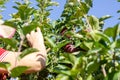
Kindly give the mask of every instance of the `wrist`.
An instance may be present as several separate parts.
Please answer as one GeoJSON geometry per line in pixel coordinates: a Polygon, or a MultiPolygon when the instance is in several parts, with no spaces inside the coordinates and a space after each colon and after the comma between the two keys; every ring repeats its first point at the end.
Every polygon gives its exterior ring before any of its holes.
{"type": "Polygon", "coordinates": [[[39,44],[37,43],[32,46],[32,47],[38,49],[38,50],[45,49],[45,47],[44,43],[39,44]]]}
{"type": "Polygon", "coordinates": [[[43,44],[39,44],[33,45],[33,49],[34,48],[38,49],[40,53],[46,57],[47,55],[46,48],[44,44],[43,42],[43,44]]]}

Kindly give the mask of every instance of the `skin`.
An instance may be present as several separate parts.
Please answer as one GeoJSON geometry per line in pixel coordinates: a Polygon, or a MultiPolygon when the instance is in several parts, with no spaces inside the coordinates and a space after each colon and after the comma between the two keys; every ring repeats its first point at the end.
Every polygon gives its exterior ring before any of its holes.
{"type": "MultiPolygon", "coordinates": [[[[11,65],[10,69],[12,69],[17,66],[25,66],[30,67],[29,69],[24,72],[27,73],[31,73],[39,71],[43,69],[44,67],[45,69],[46,58],[47,54],[46,49],[44,44],[44,40],[42,34],[39,27],[38,29],[37,27],[36,32],[35,31],[31,31],[31,33],[26,35],[26,37],[32,48],[35,48],[39,50],[38,52],[35,52],[27,55],[21,59],[16,61],[16,57],[20,54],[22,53],[20,52],[16,52],[8,51],[8,53],[6,57],[4,58],[3,62],[9,62],[11,65]]],[[[8,73],[8,71],[2,68],[0,68],[0,73],[8,73]]]]}

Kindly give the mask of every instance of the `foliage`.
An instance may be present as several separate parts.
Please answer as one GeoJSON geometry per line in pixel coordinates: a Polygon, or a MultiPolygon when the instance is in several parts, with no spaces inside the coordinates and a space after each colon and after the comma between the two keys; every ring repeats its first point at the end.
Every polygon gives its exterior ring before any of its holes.
{"type": "MultiPolygon", "coordinates": [[[[0,12],[4,11],[3,10],[3,8],[5,8],[4,4],[9,0],[0,0],[0,12]]],[[[2,17],[2,15],[0,15],[0,20],[2,17]]]]}
{"type": "MultiPolygon", "coordinates": [[[[51,6],[58,5],[57,3],[52,1],[53,0],[36,0],[37,5],[36,3],[35,7],[31,7],[32,2],[28,0],[24,0],[23,2],[19,2],[17,1],[15,2],[17,5],[13,7],[18,11],[14,14],[12,14],[12,18],[10,20],[6,20],[4,24],[7,25],[13,26],[17,31],[13,39],[9,39],[1,38],[0,46],[4,47],[8,50],[17,51],[22,51],[23,53],[22,57],[28,54],[33,51],[37,51],[34,49],[30,49],[26,41],[25,35],[36,28],[36,27],[40,27],[44,36],[46,48],[51,50],[48,53],[47,65],[45,69],[44,70],[34,74],[32,74],[20,76],[22,72],[28,68],[23,66],[21,67],[17,67],[10,71],[11,72],[11,76],[15,77],[19,76],[21,80],[53,80],[105,80],[117,80],[119,79],[120,69],[120,37],[119,38],[120,32],[120,24],[116,24],[115,26],[105,29],[106,30],[103,29],[105,20],[111,17],[112,16],[107,15],[99,18],[93,15],[89,15],[88,13],[90,9],[93,5],[91,0],[67,0],[64,9],[63,13],[61,14],[61,18],[55,21],[51,21],[48,17],[50,14],[51,9],[50,8],[51,6]],[[78,50],[70,52],[73,47],[67,47],[68,51],[67,53],[65,49],[65,46],[70,43],[78,50]],[[19,69],[19,75],[15,75],[18,71],[19,69]]],[[[3,63],[0,63],[0,67],[8,68],[3,64],[3,63]]],[[[9,70],[9,65],[8,67],[9,70]]]]}

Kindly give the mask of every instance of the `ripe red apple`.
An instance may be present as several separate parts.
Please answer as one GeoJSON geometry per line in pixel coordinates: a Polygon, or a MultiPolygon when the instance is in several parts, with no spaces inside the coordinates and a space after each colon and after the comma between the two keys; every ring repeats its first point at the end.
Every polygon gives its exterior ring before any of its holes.
{"type": "Polygon", "coordinates": [[[60,33],[62,34],[60,35],[64,35],[64,34],[67,30],[67,28],[66,27],[62,29],[60,33]]]}
{"type": "MultiPolygon", "coordinates": [[[[64,35],[67,30],[66,26],[65,28],[62,29],[60,33],[62,34],[60,35],[64,35]]],[[[67,36],[65,37],[70,38],[70,35],[68,34],[65,35],[67,36]]]]}
{"type": "Polygon", "coordinates": [[[73,44],[69,43],[68,44],[64,46],[64,51],[66,52],[73,53],[71,52],[76,52],[78,50],[73,44]]]}

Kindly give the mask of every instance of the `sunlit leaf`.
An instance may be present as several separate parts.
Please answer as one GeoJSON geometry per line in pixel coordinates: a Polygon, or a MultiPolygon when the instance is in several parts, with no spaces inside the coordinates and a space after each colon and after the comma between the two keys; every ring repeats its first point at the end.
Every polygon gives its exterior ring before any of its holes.
{"type": "Polygon", "coordinates": [[[69,41],[66,41],[64,40],[62,41],[58,43],[57,42],[57,46],[53,48],[54,52],[60,51],[58,50],[60,49],[65,46],[65,45],[69,43],[69,41]]]}
{"type": "Polygon", "coordinates": [[[9,64],[11,63],[6,62],[0,62],[0,68],[8,69],[11,65],[9,64]]]}
{"type": "Polygon", "coordinates": [[[101,32],[98,31],[94,33],[96,34],[96,35],[107,42],[110,43],[110,40],[108,36],[101,32]]]}
{"type": "Polygon", "coordinates": [[[82,2],[81,1],[80,10],[81,16],[87,14],[90,8],[86,3],[82,2]]]}
{"type": "Polygon", "coordinates": [[[18,6],[19,7],[14,6],[12,7],[18,10],[18,11],[15,15],[14,13],[14,18],[21,18],[22,20],[26,20],[30,18],[30,17],[32,13],[33,15],[34,9],[30,7],[29,6],[28,4],[22,4],[17,2],[18,6]]]}
{"type": "Polygon", "coordinates": [[[99,30],[100,29],[99,24],[99,19],[96,17],[92,15],[93,16],[89,16],[88,19],[90,24],[94,30],[99,30]]]}
{"type": "Polygon", "coordinates": [[[27,49],[26,49],[23,51],[22,52],[19,56],[19,58],[22,58],[29,54],[34,53],[32,52],[36,52],[40,51],[34,48],[29,48],[27,49]]]}
{"type": "Polygon", "coordinates": [[[89,49],[91,49],[93,46],[93,42],[84,42],[86,41],[83,42],[85,46],[89,49]]]}
{"type": "Polygon", "coordinates": [[[71,73],[70,70],[60,69],[59,67],[55,67],[54,70],[54,72],[61,74],[68,75],[68,76],[72,74],[71,73]]]}
{"type": "Polygon", "coordinates": [[[58,6],[60,4],[56,2],[50,2],[49,1],[48,6],[58,6]]]}
{"type": "Polygon", "coordinates": [[[57,80],[71,80],[68,78],[70,77],[62,74],[59,74],[56,79],[57,80]]]}
{"type": "Polygon", "coordinates": [[[9,45],[13,48],[16,48],[17,46],[17,42],[18,44],[17,39],[16,41],[13,37],[12,39],[6,38],[0,38],[2,41],[9,45]]]}
{"type": "Polygon", "coordinates": [[[94,78],[91,74],[89,75],[88,76],[86,80],[94,80],[94,78]]]}
{"type": "Polygon", "coordinates": [[[84,65],[82,64],[84,63],[83,60],[84,57],[80,57],[76,59],[75,64],[72,69],[75,70],[81,70],[84,65]]]}
{"type": "MultiPolygon", "coordinates": [[[[64,60],[69,62],[73,65],[74,65],[77,58],[72,54],[71,54],[66,53],[62,55],[64,56],[66,60],[64,60]]],[[[64,61],[63,61],[63,62],[64,62],[64,61]]]]}
{"type": "Polygon", "coordinates": [[[0,0],[0,6],[3,5],[8,1],[10,0],[0,0]]]}
{"type": "Polygon", "coordinates": [[[120,48],[120,39],[118,39],[116,43],[116,47],[119,48],[120,48]]]}
{"type": "Polygon", "coordinates": [[[8,25],[8,26],[16,28],[17,27],[14,22],[16,21],[12,20],[9,20],[11,21],[6,21],[5,20],[4,25],[8,25]]]}
{"type": "Polygon", "coordinates": [[[94,55],[98,53],[98,52],[102,50],[102,48],[95,48],[93,49],[88,51],[87,55],[94,55]]]}
{"type": "Polygon", "coordinates": [[[38,28],[38,24],[36,23],[32,23],[27,26],[23,27],[23,30],[22,28],[24,35],[25,35],[31,32],[31,31],[36,29],[37,26],[38,28]]]}
{"type": "Polygon", "coordinates": [[[120,32],[119,25],[120,24],[115,25],[114,27],[108,28],[103,32],[110,37],[113,37],[111,38],[115,41],[120,32]]]}
{"type": "Polygon", "coordinates": [[[117,13],[120,13],[120,10],[118,10],[117,13]]]}
{"type": "Polygon", "coordinates": [[[103,17],[99,18],[99,21],[103,21],[112,17],[113,16],[107,15],[105,16],[101,16],[103,17]]]}
{"type": "Polygon", "coordinates": [[[14,68],[11,70],[11,72],[10,76],[13,77],[18,77],[19,76],[26,71],[29,67],[23,66],[19,66],[14,68]]]}
{"type": "Polygon", "coordinates": [[[92,0],[85,0],[85,1],[91,8],[93,6],[92,2],[94,1],[92,0]]]}
{"type": "Polygon", "coordinates": [[[88,63],[86,68],[87,72],[87,73],[91,73],[97,70],[98,69],[100,64],[96,61],[95,61],[88,63]]]}
{"type": "Polygon", "coordinates": [[[113,80],[119,80],[120,78],[120,72],[116,72],[113,77],[113,80]]]}
{"type": "Polygon", "coordinates": [[[45,39],[47,43],[50,47],[55,47],[56,45],[53,41],[53,40],[46,36],[45,39]]]}

